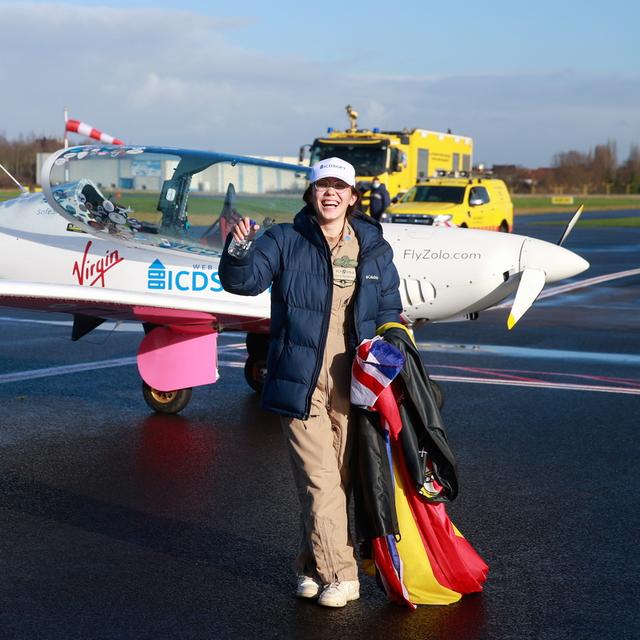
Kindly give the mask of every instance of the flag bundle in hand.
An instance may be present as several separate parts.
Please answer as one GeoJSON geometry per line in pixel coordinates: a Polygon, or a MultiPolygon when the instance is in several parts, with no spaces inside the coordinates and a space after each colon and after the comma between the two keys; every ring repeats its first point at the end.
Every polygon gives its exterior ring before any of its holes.
{"type": "Polygon", "coordinates": [[[400,437],[403,426],[398,405],[398,395],[403,392],[391,383],[404,367],[404,354],[394,346],[377,337],[359,345],[352,369],[351,403],[379,413],[388,457],[391,468],[395,508],[400,536],[386,535],[372,539],[373,560],[379,577],[390,600],[414,608],[418,604],[447,604],[455,602],[464,594],[481,591],[489,568],[449,519],[444,504],[427,501],[417,490],[408,469],[400,437]]]}

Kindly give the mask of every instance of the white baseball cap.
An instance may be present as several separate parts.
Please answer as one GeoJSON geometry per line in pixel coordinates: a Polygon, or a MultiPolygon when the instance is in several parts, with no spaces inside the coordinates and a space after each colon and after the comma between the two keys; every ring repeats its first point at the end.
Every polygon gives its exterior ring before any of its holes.
{"type": "Polygon", "coordinates": [[[317,162],[311,167],[310,182],[313,183],[322,178],[331,177],[340,179],[354,188],[356,183],[355,176],[355,169],[351,164],[337,157],[332,157],[317,162]]]}

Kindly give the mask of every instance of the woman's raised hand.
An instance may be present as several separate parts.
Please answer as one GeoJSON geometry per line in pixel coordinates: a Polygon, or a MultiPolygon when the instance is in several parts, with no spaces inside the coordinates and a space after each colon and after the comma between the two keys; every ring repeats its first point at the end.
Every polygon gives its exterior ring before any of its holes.
{"type": "Polygon", "coordinates": [[[232,230],[233,238],[240,243],[248,241],[252,241],[260,227],[260,225],[256,223],[248,217],[244,217],[239,220],[232,230]]]}

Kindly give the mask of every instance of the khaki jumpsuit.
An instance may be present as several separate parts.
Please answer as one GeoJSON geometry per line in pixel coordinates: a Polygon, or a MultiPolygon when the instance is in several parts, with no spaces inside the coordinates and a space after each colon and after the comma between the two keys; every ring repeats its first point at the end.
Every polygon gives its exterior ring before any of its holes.
{"type": "Polygon", "coordinates": [[[355,278],[359,246],[353,228],[346,222],[340,241],[331,251],[334,282],[330,321],[321,371],[312,398],[309,418],[305,421],[282,416],[281,420],[288,448],[301,507],[301,545],[296,561],[296,572],[318,578],[323,584],[346,580],[357,580],[357,567],[348,525],[347,505],[350,482],[349,463],[352,435],[349,429],[350,405],[351,361],[348,351],[349,324],[352,320],[351,302],[355,288],[355,278]]]}

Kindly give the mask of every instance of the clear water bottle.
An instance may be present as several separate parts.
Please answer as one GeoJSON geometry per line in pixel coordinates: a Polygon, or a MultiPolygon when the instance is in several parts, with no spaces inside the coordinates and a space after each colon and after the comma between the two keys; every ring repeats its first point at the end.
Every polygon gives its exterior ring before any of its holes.
{"type": "Polygon", "coordinates": [[[228,247],[227,250],[230,255],[236,258],[242,258],[246,256],[252,244],[252,240],[247,240],[246,238],[240,242],[233,238],[228,247]]]}

